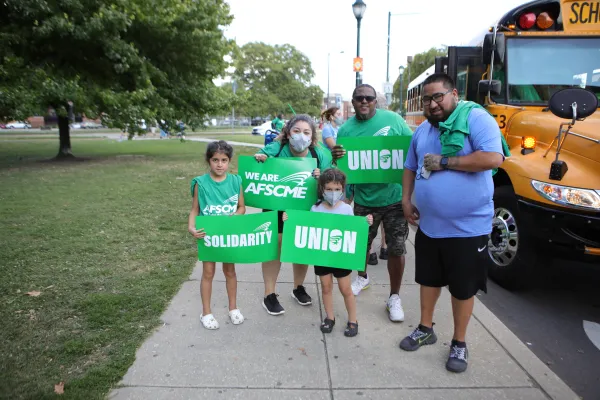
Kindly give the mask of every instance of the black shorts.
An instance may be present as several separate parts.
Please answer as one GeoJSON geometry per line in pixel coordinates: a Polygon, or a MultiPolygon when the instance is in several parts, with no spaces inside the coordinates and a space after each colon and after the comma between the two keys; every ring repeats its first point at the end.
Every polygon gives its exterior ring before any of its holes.
{"type": "Polygon", "coordinates": [[[367,252],[369,252],[373,241],[377,235],[379,226],[382,222],[383,225],[387,247],[390,255],[395,256],[401,256],[407,253],[405,243],[408,237],[409,229],[407,221],[404,216],[403,210],[401,202],[379,207],[368,207],[355,203],[354,208],[354,212],[355,216],[366,216],[370,214],[373,216],[373,223],[369,228],[369,233],[367,247],[367,252]]]}
{"type": "MultiPolygon", "coordinates": [[[[277,211],[278,215],[278,233],[283,233],[283,211],[277,211]]],[[[269,212],[274,210],[263,209],[262,212],[269,212]]]]}
{"type": "Polygon", "coordinates": [[[481,290],[487,293],[487,267],[489,260],[487,245],[489,240],[487,235],[473,237],[455,238],[432,238],[428,236],[419,229],[416,234],[415,241],[415,281],[421,285],[431,287],[440,287],[449,286],[449,290],[452,296],[459,300],[468,300],[481,290]]]}
{"type": "Polygon", "coordinates": [[[314,265],[314,269],[315,275],[319,276],[323,276],[331,274],[336,278],[342,278],[347,276],[351,274],[352,270],[338,268],[319,266],[314,265]]]}

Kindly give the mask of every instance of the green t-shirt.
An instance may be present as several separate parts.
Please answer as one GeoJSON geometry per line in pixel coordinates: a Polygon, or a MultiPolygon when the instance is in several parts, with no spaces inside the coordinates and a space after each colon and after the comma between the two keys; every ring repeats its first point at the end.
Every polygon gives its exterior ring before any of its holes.
{"type": "MultiPolygon", "coordinates": [[[[402,117],[398,114],[387,110],[377,109],[375,115],[370,119],[365,121],[356,119],[356,117],[349,118],[339,129],[338,134],[338,139],[344,137],[379,136],[390,136],[394,135],[401,136],[412,136],[412,132],[402,117]]],[[[402,201],[402,187],[401,183],[394,183],[392,184],[363,184],[347,185],[347,196],[354,195],[354,203],[364,206],[382,207],[402,201]]]]}
{"type": "MultiPolygon", "coordinates": [[[[281,149],[281,141],[274,141],[260,150],[259,151],[260,154],[265,154],[270,157],[275,157],[279,153],[279,157],[294,158],[298,157],[292,154],[288,144],[284,145],[283,149],[281,149]]],[[[321,171],[332,167],[332,157],[330,151],[322,146],[319,142],[314,148],[319,161],[318,165],[321,171]]],[[[305,157],[312,157],[310,150],[305,157]]]]}
{"type": "Polygon", "coordinates": [[[277,117],[273,120],[272,119],[272,124],[275,128],[277,130],[281,132],[284,126],[284,124],[283,120],[282,120],[277,117]]]}
{"type": "Polygon", "coordinates": [[[240,176],[228,173],[225,179],[221,182],[217,182],[212,179],[209,173],[202,175],[194,178],[191,182],[191,193],[193,197],[195,185],[198,185],[198,199],[200,210],[200,215],[205,216],[228,215],[235,213],[237,209],[242,181],[240,176]]]}

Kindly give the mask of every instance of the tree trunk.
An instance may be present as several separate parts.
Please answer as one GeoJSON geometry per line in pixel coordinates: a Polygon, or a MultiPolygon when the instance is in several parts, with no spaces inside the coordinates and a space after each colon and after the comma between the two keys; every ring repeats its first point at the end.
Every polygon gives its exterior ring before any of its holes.
{"type": "Polygon", "coordinates": [[[56,157],[58,159],[72,158],[74,157],[71,151],[70,132],[69,120],[68,117],[58,116],[59,138],[59,149],[58,153],[56,157]]]}

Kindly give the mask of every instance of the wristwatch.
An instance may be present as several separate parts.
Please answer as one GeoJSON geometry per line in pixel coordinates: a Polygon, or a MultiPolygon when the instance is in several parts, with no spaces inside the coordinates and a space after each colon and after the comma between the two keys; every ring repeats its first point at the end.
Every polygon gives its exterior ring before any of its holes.
{"type": "Polygon", "coordinates": [[[442,157],[440,162],[440,166],[445,170],[448,170],[448,157],[442,157]]]}

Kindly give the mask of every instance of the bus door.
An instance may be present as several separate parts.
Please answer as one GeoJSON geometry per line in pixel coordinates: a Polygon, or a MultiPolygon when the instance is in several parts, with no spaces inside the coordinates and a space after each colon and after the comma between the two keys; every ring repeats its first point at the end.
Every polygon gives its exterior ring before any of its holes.
{"type": "Polygon", "coordinates": [[[478,89],[478,84],[485,70],[482,60],[482,47],[448,47],[447,74],[454,79],[460,100],[467,100],[477,102],[483,105],[484,96],[479,97],[478,89]]]}

